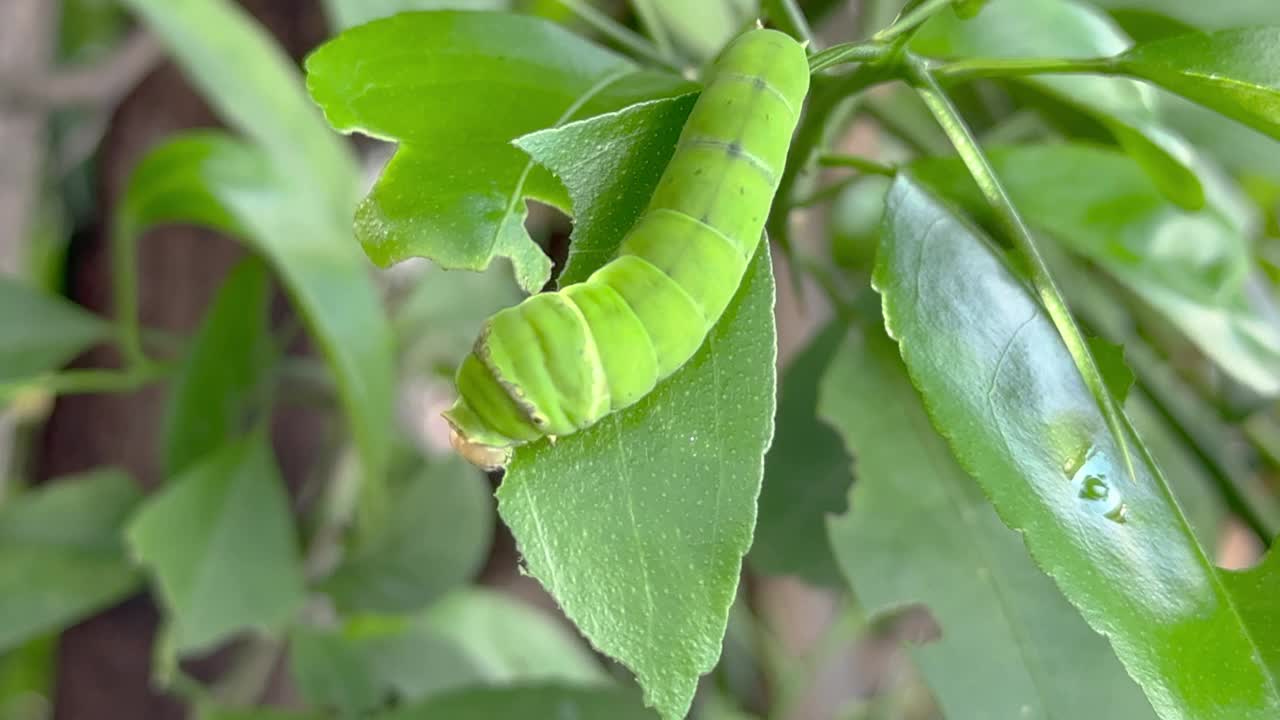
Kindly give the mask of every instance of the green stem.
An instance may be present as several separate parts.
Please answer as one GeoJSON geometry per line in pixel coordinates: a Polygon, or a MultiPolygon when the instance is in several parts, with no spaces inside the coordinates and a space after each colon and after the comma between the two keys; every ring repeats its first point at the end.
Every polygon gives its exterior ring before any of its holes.
{"type": "Polygon", "coordinates": [[[12,383],[0,384],[0,399],[9,399],[25,392],[38,391],[57,395],[132,392],[146,385],[164,378],[171,372],[172,366],[148,362],[131,369],[121,370],[96,369],[70,370],[12,383]]]}
{"type": "Polygon", "coordinates": [[[819,148],[825,143],[830,117],[846,98],[886,79],[889,75],[885,68],[870,64],[864,64],[851,73],[832,78],[825,76],[815,78],[807,110],[797,130],[766,226],[769,237],[776,242],[789,262],[794,280],[799,281],[795,261],[795,254],[789,233],[788,216],[794,204],[794,196],[797,180],[819,148]]]}
{"type": "Polygon", "coordinates": [[[1122,74],[1122,69],[1116,58],[977,58],[940,64],[931,69],[932,75],[941,82],[962,82],[986,78],[1000,78],[1047,74],[1100,74],[1105,75],[1122,74]]]}
{"type": "Polygon", "coordinates": [[[926,0],[899,17],[894,23],[878,32],[872,38],[877,41],[886,42],[914,31],[933,16],[953,4],[955,0],[926,0]]]}
{"type": "Polygon", "coordinates": [[[561,4],[594,29],[637,57],[642,58],[673,72],[682,73],[683,69],[669,54],[665,54],[642,36],[622,25],[608,15],[583,0],[557,0],[561,4]]]}
{"type": "Polygon", "coordinates": [[[1117,442],[1131,478],[1137,477],[1126,423],[1109,390],[1086,342],[1053,278],[1032,234],[1016,209],[987,158],[959,112],[933,76],[924,60],[908,54],[903,60],[904,68],[917,91],[952,143],[1008,236],[1027,263],[1033,288],[1053,322],[1101,411],[1108,428],[1117,442]]]}
{"type": "Polygon", "coordinates": [[[117,329],[117,339],[126,367],[141,367],[149,364],[142,345],[142,333],[139,320],[138,277],[138,235],[129,223],[118,222],[111,242],[114,312],[117,329]]]}
{"type": "Polygon", "coordinates": [[[810,69],[811,75],[839,64],[856,62],[860,63],[874,61],[884,57],[887,51],[887,47],[879,43],[854,42],[835,45],[810,57],[810,69]]]}
{"type": "Polygon", "coordinates": [[[803,12],[794,0],[764,0],[763,7],[768,18],[781,30],[805,43],[810,52],[814,52],[815,44],[815,38],[803,12]]]}
{"type": "Polygon", "coordinates": [[[835,167],[852,168],[864,174],[871,174],[892,177],[897,174],[897,169],[893,166],[865,157],[841,154],[821,154],[818,158],[818,164],[825,167],[835,167]]]}

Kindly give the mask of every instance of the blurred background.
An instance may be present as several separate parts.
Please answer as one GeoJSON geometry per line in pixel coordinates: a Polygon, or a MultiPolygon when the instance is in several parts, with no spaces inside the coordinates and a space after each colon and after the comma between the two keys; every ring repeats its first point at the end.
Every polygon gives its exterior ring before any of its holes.
{"type": "MultiPolygon", "coordinates": [[[[388,556],[413,588],[373,587],[355,569],[343,581],[355,607],[425,613],[431,641],[377,652],[438,679],[438,687],[382,674],[373,693],[411,699],[442,688],[523,678],[628,677],[588,649],[535,581],[521,574],[512,540],[496,517],[491,492],[497,483],[453,459],[439,413],[452,398],[444,376],[485,316],[519,297],[505,262],[485,274],[441,274],[424,263],[410,262],[376,274],[400,345],[398,480],[404,493],[397,544],[388,556]],[[545,644],[545,649],[521,655],[512,644],[545,644]],[[467,308],[446,300],[466,296],[467,308]]],[[[217,127],[220,121],[150,32],[113,0],[0,0],[0,271],[108,318],[113,312],[112,234],[129,176],[147,151],[182,130],[217,127]]],[[[325,634],[294,641],[307,649],[292,658],[278,640],[241,636],[169,668],[164,649],[164,623],[153,598],[133,582],[65,630],[55,628],[0,646],[0,719],[159,720],[191,717],[200,698],[292,708],[323,701],[358,674],[340,665],[351,660],[325,650],[325,634]]],[[[721,663],[698,702],[702,718],[940,718],[902,643],[927,643],[940,632],[926,609],[910,606],[869,620],[825,568],[804,573],[756,553],[746,572],[721,663]]],[[[14,395],[0,416],[0,591],[24,578],[5,557],[4,505],[55,480],[108,467],[124,470],[147,492],[162,485],[168,386],[141,382],[118,392],[61,395],[35,390],[14,395]]],[[[332,568],[340,534],[353,455],[326,372],[280,289],[273,286],[270,324],[288,352],[269,432],[291,508],[309,538],[305,567],[318,577],[332,568]]],[[[226,234],[169,224],[144,234],[137,273],[140,316],[158,348],[196,333],[227,275],[247,254],[242,244],[226,234]]],[[[310,0],[240,0],[243,7],[297,61],[339,29],[402,9],[449,7],[516,9],[544,16],[603,42],[578,3],[553,0],[372,0],[362,3],[310,0]]],[[[814,255],[835,250],[852,268],[865,268],[885,187],[876,181],[852,182],[846,169],[830,168],[814,178],[815,195],[792,218],[793,241],[814,255]]],[[[939,136],[894,92],[879,93],[834,142],[840,150],[893,162],[939,144],[939,136]]],[[[654,2],[686,57],[705,57],[756,15],[753,2],[654,2]]],[[[832,315],[816,281],[797,288],[778,257],[780,366],[787,367],[832,315]]],[[[892,19],[902,3],[817,0],[801,3],[825,44],[856,38],[892,19]]],[[[1055,131],[1015,95],[981,85],[964,98],[994,137],[1007,141],[1055,131]]],[[[1254,562],[1262,545],[1207,492],[1202,502],[1216,513],[1215,548],[1221,563],[1238,568],[1254,562]]],[[[557,263],[563,262],[571,225],[561,213],[536,205],[527,226],[557,263]]],[[[1225,157],[1272,225],[1275,184],[1243,158],[1225,157]]],[[[1159,3],[1116,2],[1116,16],[1135,32],[1160,33],[1159,3]]],[[[114,347],[102,345],[75,356],[69,368],[112,368],[121,362],[114,347]]],[[[369,183],[390,155],[387,145],[354,139],[369,183]]],[[[596,2],[591,5],[629,28],[644,27],[628,2],[596,2]]],[[[1220,445],[1255,444],[1271,427],[1240,425],[1220,445]]],[[[834,514],[845,510],[844,485],[818,503],[834,514]]],[[[334,610],[321,602],[307,608],[321,627],[334,610]]],[[[6,600],[0,596],[0,640],[20,637],[4,634],[6,600]]],[[[783,517],[771,532],[790,533],[783,517]]]]}

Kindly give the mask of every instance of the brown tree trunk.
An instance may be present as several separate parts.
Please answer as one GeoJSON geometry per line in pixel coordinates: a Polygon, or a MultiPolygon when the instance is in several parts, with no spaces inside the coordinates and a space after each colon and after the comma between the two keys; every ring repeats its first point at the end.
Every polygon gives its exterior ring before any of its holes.
{"type": "MultiPolygon", "coordinates": [[[[139,596],[69,629],[60,640],[54,715],[61,720],[175,720],[184,716],[182,705],[150,688],[151,655],[158,614],[150,598],[139,596]]],[[[147,150],[180,130],[218,125],[217,119],[170,62],[141,83],[118,108],[103,141],[99,157],[98,204],[95,229],[74,246],[69,272],[69,294],[78,302],[102,314],[111,314],[110,229],[113,209],[122,194],[131,169],[147,150]]],[[[156,386],[133,394],[66,397],[59,399],[45,431],[38,457],[39,476],[46,479],[106,465],[125,468],[149,490],[163,482],[158,463],[165,388],[156,386]]],[[[141,245],[139,292],[143,325],[185,335],[196,327],[226,272],[244,252],[234,240],[194,228],[166,227],[149,233],[141,245]]],[[[324,38],[323,17],[314,0],[245,0],[244,5],[298,58],[324,38]]],[[[309,469],[309,459],[317,450],[316,419],[297,412],[277,425],[276,446],[282,470],[293,486],[309,469]]],[[[116,367],[118,359],[112,350],[101,347],[77,361],[79,367],[116,367]]]]}

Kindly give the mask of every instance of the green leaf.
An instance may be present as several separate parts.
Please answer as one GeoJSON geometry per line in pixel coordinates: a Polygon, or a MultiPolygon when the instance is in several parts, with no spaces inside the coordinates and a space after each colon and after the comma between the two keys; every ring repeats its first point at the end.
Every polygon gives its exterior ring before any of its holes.
{"type": "Polygon", "coordinates": [[[44,293],[12,277],[0,275],[0,383],[29,379],[42,373],[57,369],[91,346],[110,337],[110,329],[107,324],[63,298],[44,293]]]}
{"type": "Polygon", "coordinates": [[[1186,25],[1206,30],[1219,30],[1254,25],[1280,24],[1280,7],[1271,0],[1232,0],[1228,2],[1214,3],[1203,0],[1089,0],[1093,4],[1113,12],[1140,12],[1169,18],[1186,25]]]}
{"type": "Polygon", "coordinates": [[[138,586],[140,577],[126,556],[120,532],[125,518],[142,497],[131,478],[117,471],[99,471],[89,474],[52,480],[48,485],[0,504],[0,587],[0,652],[8,650],[35,636],[60,629],[124,598],[138,586]]]}
{"type": "Polygon", "coordinates": [[[626,233],[648,204],[649,196],[636,191],[636,187],[653,187],[664,169],[698,95],[690,95],[638,104],[619,111],[518,138],[514,143],[564,182],[573,201],[575,220],[566,267],[557,280],[562,287],[586,280],[592,272],[614,256],[626,233]],[[584,153],[582,148],[605,147],[614,142],[624,142],[629,152],[584,153]]]}
{"type": "Polygon", "coordinates": [[[934,424],[947,439],[961,466],[976,479],[1006,524],[1021,533],[1032,556],[1097,631],[1108,637],[1121,661],[1164,719],[1263,720],[1280,712],[1274,657],[1280,644],[1274,613],[1263,612],[1263,570],[1236,577],[1212,567],[1137,436],[1126,426],[1123,441],[1112,434],[1055,327],[1036,300],[982,236],[907,176],[900,176],[891,192],[874,284],[882,294],[886,322],[934,424]]]}
{"type": "Polygon", "coordinates": [[[299,629],[291,634],[290,659],[299,690],[312,704],[352,715],[384,708],[392,698],[410,702],[466,686],[552,682],[567,685],[597,685],[609,682],[601,667],[582,644],[547,614],[491,591],[471,590],[452,594],[437,605],[415,616],[362,616],[349,619],[337,630],[299,629]]]}
{"type": "Polygon", "coordinates": [[[271,632],[290,620],[304,601],[302,566],[288,501],[265,434],[259,430],[245,439],[229,444],[187,469],[159,493],[149,498],[131,521],[126,534],[132,552],[153,575],[173,626],[173,643],[178,652],[206,650],[249,627],[271,632]]]}
{"type": "Polygon", "coordinates": [[[334,372],[349,425],[358,445],[366,478],[381,478],[387,458],[392,417],[394,365],[391,331],[366,264],[351,237],[351,214],[361,183],[353,155],[327,127],[308,99],[292,62],[242,10],[225,0],[126,0],[166,44],[205,98],[227,123],[239,129],[252,143],[239,142],[219,133],[192,133],[173,140],[152,151],[135,172],[121,210],[119,233],[130,238],[158,219],[199,221],[243,236],[272,264],[334,372]]]}
{"type": "Polygon", "coordinates": [[[527,720],[531,718],[543,718],[631,720],[653,720],[654,714],[644,708],[634,694],[624,690],[568,688],[553,685],[535,686],[512,688],[489,688],[462,690],[435,698],[424,703],[385,715],[378,720],[527,720]]]}
{"type": "Polygon", "coordinates": [[[1168,419],[1163,416],[1146,393],[1133,393],[1125,404],[1125,410],[1166,479],[1202,547],[1213,548],[1219,543],[1228,512],[1219,492],[1215,490],[1202,461],[1196,457],[1193,449],[1186,440],[1179,436],[1168,419]]]}
{"type": "MultiPolygon", "coordinates": [[[[765,451],[773,431],[775,331],[773,316],[773,281],[767,249],[760,250],[735,299],[694,358],[641,402],[553,445],[545,441],[519,449],[498,493],[500,514],[512,530],[528,567],[595,646],[636,672],[648,702],[666,717],[684,717],[700,675],[713,667],[719,654],[730,607],[736,591],[741,558],[750,545],[765,451]]],[[[648,199],[675,145],[676,131],[659,131],[671,144],[655,148],[635,127],[679,126],[685,118],[671,109],[678,99],[646,105],[598,120],[592,132],[600,154],[633,155],[644,151],[652,164],[646,172],[636,172],[627,196],[648,199]],[[652,123],[633,113],[652,113],[652,123]]],[[[587,215],[587,203],[604,196],[579,176],[593,173],[598,165],[588,161],[559,170],[579,216],[587,215]]],[[[639,201],[612,204],[617,228],[628,228],[644,205],[639,201]]],[[[585,274],[607,261],[608,255],[584,259],[585,274]]],[[[581,128],[564,129],[570,143],[581,137],[581,128]]],[[[598,246],[584,225],[578,240],[598,246]]]]}
{"type": "Polygon", "coordinates": [[[679,52],[698,61],[710,60],[734,37],[749,27],[751,22],[760,16],[758,0],[700,0],[696,3],[685,0],[632,0],[638,11],[649,9],[655,22],[661,26],[658,32],[665,32],[679,52]]]}
{"type": "Polygon", "coordinates": [[[1088,342],[1090,351],[1098,366],[1107,389],[1120,404],[1124,403],[1135,380],[1135,376],[1124,360],[1124,347],[1100,338],[1089,338],[1088,342]]]}
{"type": "MultiPolygon", "coordinates": [[[[1129,48],[1130,40],[1100,11],[1075,0],[993,0],[977,18],[963,22],[949,13],[941,13],[923,27],[911,43],[919,53],[941,57],[1104,57],[1118,54],[1129,48]]],[[[1192,166],[1192,149],[1185,141],[1160,123],[1154,111],[1155,91],[1133,80],[1107,77],[1037,76],[1023,81],[1058,98],[1100,120],[1127,152],[1140,162],[1164,194],[1182,206],[1193,209],[1204,205],[1204,190],[1192,166]]]]}
{"type": "Polygon", "coordinates": [[[39,720],[52,697],[57,669],[56,663],[57,635],[45,635],[31,640],[10,651],[0,651],[0,717],[16,720],[39,720]]]}
{"type": "Polygon", "coordinates": [[[842,267],[867,272],[873,264],[879,239],[885,196],[891,183],[891,178],[880,176],[865,176],[858,179],[840,192],[831,206],[830,215],[831,248],[833,259],[842,267]]]}
{"type": "MultiPolygon", "coordinates": [[[[1280,393],[1280,332],[1268,318],[1274,312],[1268,299],[1246,293],[1246,281],[1253,270],[1249,242],[1215,206],[1193,213],[1180,210],[1168,203],[1145,174],[1125,157],[1103,149],[1080,145],[1047,145],[992,151],[991,161],[1028,222],[1079,255],[1092,260],[1162,314],[1226,372],[1263,395],[1280,393]]],[[[957,159],[925,160],[913,167],[919,178],[980,213],[986,204],[957,159]]]]}
{"type": "Polygon", "coordinates": [[[823,382],[820,414],[842,432],[857,460],[858,482],[849,497],[850,513],[829,521],[832,545],[852,588],[868,614],[890,612],[912,604],[926,604],[941,628],[941,638],[911,651],[948,718],[1055,718],[1068,707],[1072,715],[1100,720],[1132,720],[1155,717],[1143,695],[1126,674],[1103,638],[1096,635],[1029,558],[1019,536],[1002,525],[976,483],[958,466],[942,437],[934,430],[892,342],[884,334],[877,316],[847,337],[823,382]],[[982,647],[982,662],[972,662],[974,647],[982,647]]]}
{"type": "Polygon", "coordinates": [[[452,456],[415,467],[390,486],[391,509],[384,528],[371,541],[357,544],[322,587],[341,611],[405,612],[421,608],[474,576],[487,558],[492,531],[492,499],[488,482],[477,470],[458,457],[452,456]]]}
{"type": "Polygon", "coordinates": [[[750,546],[765,452],[771,438],[774,403],[773,280],[767,252],[759,251],[737,296],[694,359],[637,405],[613,415],[586,431],[560,439],[553,447],[546,441],[518,450],[498,493],[500,514],[512,530],[530,573],[547,588],[594,646],[635,671],[648,702],[669,719],[685,716],[700,675],[715,666],[738,581],[741,559],[750,546]]]}
{"type": "Polygon", "coordinates": [[[1119,67],[1128,73],[1148,80],[1280,140],[1280,27],[1253,27],[1206,34],[1189,34],[1139,45],[1118,58],[1119,67]]]}
{"type": "Polygon", "coordinates": [[[503,308],[517,304],[521,298],[508,270],[494,264],[487,270],[479,273],[446,271],[433,264],[415,279],[412,287],[395,307],[393,321],[402,356],[402,363],[408,372],[416,375],[434,371],[450,377],[474,343],[477,330],[485,320],[503,308]]]}
{"type": "Polygon", "coordinates": [[[818,585],[841,587],[843,583],[826,530],[826,517],[846,512],[846,498],[851,481],[850,460],[841,437],[817,417],[820,381],[835,356],[846,331],[846,322],[837,320],[830,323],[788,367],[780,386],[776,437],[766,457],[763,486],[759,502],[759,516],[749,561],[755,570],[769,574],[794,575],[818,585]]]}
{"type": "Polygon", "coordinates": [[[247,431],[254,418],[250,412],[261,397],[276,355],[269,324],[270,277],[265,266],[255,259],[247,259],[234,268],[224,282],[193,341],[171,392],[164,434],[164,471],[166,477],[174,477],[191,465],[247,431]]]}
{"type": "Polygon", "coordinates": [[[542,19],[501,13],[437,12],[399,15],[347,31],[312,54],[307,60],[308,88],[334,128],[400,143],[397,152],[356,214],[356,232],[370,258],[384,266],[415,256],[427,256],[446,268],[481,270],[496,256],[510,257],[521,288],[536,293],[549,279],[551,262],[525,231],[526,199],[532,198],[565,209],[564,189],[510,142],[530,132],[617,109],[645,98],[678,94],[690,86],[677,78],[640,71],[630,62],[542,19]]]}
{"type": "Polygon", "coordinates": [[[334,28],[339,31],[402,12],[429,10],[503,10],[511,8],[511,0],[325,0],[326,11],[334,28]]]}
{"type": "Polygon", "coordinates": [[[1166,93],[1162,104],[1166,110],[1170,124],[1199,148],[1245,181],[1259,179],[1274,185],[1280,185],[1280,143],[1267,136],[1204,107],[1166,93]]]}

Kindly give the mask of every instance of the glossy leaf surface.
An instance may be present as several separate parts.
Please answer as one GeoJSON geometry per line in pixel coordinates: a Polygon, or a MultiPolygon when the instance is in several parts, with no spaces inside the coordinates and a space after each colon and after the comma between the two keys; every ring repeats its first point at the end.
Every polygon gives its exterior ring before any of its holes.
{"type": "Polygon", "coordinates": [[[1191,34],[1139,45],[1124,54],[1119,60],[1120,66],[1129,73],[1148,80],[1280,140],[1280,27],[1254,27],[1206,34],[1191,34]]]}
{"type": "MultiPolygon", "coordinates": [[[[1272,567],[1238,575],[1220,571],[1208,561],[1138,437],[1126,427],[1123,439],[1112,435],[1053,323],[984,237],[906,175],[891,190],[875,283],[882,296],[886,322],[933,422],[948,441],[962,467],[976,479],[1006,524],[1021,533],[1031,554],[1093,628],[1109,638],[1119,658],[1165,720],[1262,720],[1280,713],[1275,654],[1280,646],[1273,610],[1263,608],[1272,567]]],[[[1265,562],[1273,567],[1280,556],[1272,553],[1265,562]]]]}
{"type": "MultiPolygon", "coordinates": [[[[994,167],[1028,222],[1072,251],[1098,264],[1174,324],[1209,357],[1239,381],[1266,395],[1280,393],[1280,330],[1267,319],[1274,312],[1270,299],[1249,296],[1245,289],[1249,275],[1254,271],[1250,243],[1216,205],[1194,213],[1179,210],[1167,201],[1139,168],[1122,155],[1084,145],[1047,145],[995,151],[990,154],[994,167]]],[[[956,160],[924,161],[915,168],[919,177],[979,213],[985,212],[985,203],[956,160]]]]}
{"type": "Polygon", "coordinates": [[[207,101],[251,142],[245,144],[218,133],[194,133],[174,139],[152,151],[135,172],[122,208],[120,234],[137,234],[155,221],[196,221],[239,234],[271,262],[333,370],[347,418],[358,445],[366,477],[377,478],[385,471],[392,408],[393,359],[391,331],[366,264],[351,236],[351,215],[360,182],[353,157],[340,139],[329,130],[303,91],[301,80],[290,60],[242,10],[223,0],[127,0],[165,43],[207,101]],[[246,62],[254,65],[251,74],[241,71],[246,62]]]}
{"type": "MultiPolygon", "coordinates": [[[[552,443],[544,441],[519,449],[498,493],[500,514],[512,530],[530,573],[542,582],[596,648],[619,660],[637,674],[648,701],[667,718],[684,717],[700,675],[710,670],[718,658],[730,606],[735,595],[742,556],[750,545],[765,451],[773,431],[775,338],[772,275],[766,246],[762,243],[738,294],[695,357],[636,406],[610,416],[592,428],[552,443]]],[[[634,131],[633,118],[621,113],[596,120],[601,152],[627,156],[642,149],[654,160],[628,190],[637,200],[612,206],[635,220],[674,147],[675,132],[666,132],[672,143],[661,155],[634,131]]],[[[595,165],[589,161],[559,170],[568,188],[583,188],[595,165]]],[[[652,103],[635,112],[652,112],[675,125],[684,119],[662,103],[652,103]]],[[[582,216],[598,194],[575,193],[575,207],[582,216]]],[[[606,240],[594,238],[583,227],[578,240],[600,248],[606,240]]],[[[612,219],[626,228],[625,218],[612,219]]]]}
{"type": "Polygon", "coordinates": [[[224,446],[174,478],[166,488],[149,499],[130,522],[127,535],[131,552],[152,573],[170,617],[173,647],[179,652],[207,650],[238,632],[251,628],[271,631],[291,619],[304,601],[302,565],[288,500],[265,434],[257,431],[249,437],[224,446]]]}
{"type": "Polygon", "coordinates": [[[0,652],[6,651],[39,634],[57,630],[119,600],[135,590],[142,578],[126,555],[121,530],[127,516],[141,499],[141,493],[131,478],[117,471],[103,471],[55,480],[43,488],[22,494],[0,505],[0,619],[0,652]]]}
{"type": "Polygon", "coordinates": [[[641,99],[678,93],[688,85],[677,78],[643,72],[628,61],[552,23],[535,18],[501,13],[436,12],[399,15],[350,30],[316,51],[307,61],[308,88],[334,128],[399,143],[399,149],[356,214],[356,232],[371,259],[383,266],[414,256],[426,256],[447,268],[481,270],[497,255],[511,258],[519,284],[528,292],[538,292],[549,278],[550,261],[523,227],[529,197],[567,210],[567,197],[557,181],[510,143],[524,134],[617,109],[641,99]]]}
{"type": "Polygon", "coordinates": [[[1156,717],[1139,689],[1126,674],[1104,639],[1093,632],[1028,556],[1020,537],[1002,524],[978,485],[959,466],[943,438],[934,430],[893,343],[883,334],[878,313],[848,335],[822,384],[821,414],[842,432],[856,458],[857,483],[849,497],[850,512],[829,522],[832,544],[858,600],[868,613],[885,612],[920,603],[928,607],[940,627],[940,637],[911,652],[949,718],[1057,718],[1065,707],[1074,715],[1100,720],[1136,720],[1156,717]],[[980,647],[983,662],[971,661],[980,647]]]}
{"type": "MultiPolygon", "coordinates": [[[[950,13],[942,13],[923,27],[912,43],[913,50],[936,57],[1105,57],[1121,53],[1129,47],[1131,41],[1100,11],[1076,0],[993,0],[975,19],[962,21],[950,13]]],[[[1204,192],[1192,166],[1192,151],[1185,141],[1160,123],[1154,110],[1155,93],[1140,83],[1129,79],[1094,76],[1045,76],[1030,77],[1026,82],[1099,119],[1123,148],[1139,161],[1166,195],[1184,207],[1197,208],[1204,204],[1204,192]]]]}

